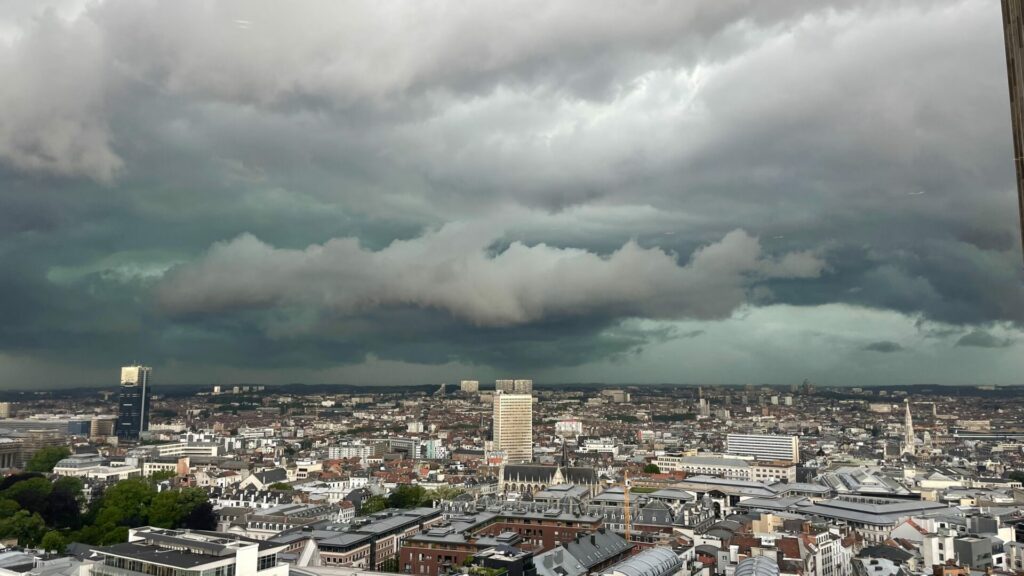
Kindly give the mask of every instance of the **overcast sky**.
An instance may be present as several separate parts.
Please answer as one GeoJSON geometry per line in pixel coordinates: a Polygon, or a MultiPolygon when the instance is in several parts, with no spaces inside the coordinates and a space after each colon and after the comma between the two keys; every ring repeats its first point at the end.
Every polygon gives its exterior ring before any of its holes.
{"type": "Polygon", "coordinates": [[[999,0],[825,0],[357,2],[0,1],[0,388],[116,383],[119,365],[136,361],[153,366],[156,383],[306,382],[413,383],[520,377],[546,382],[790,383],[810,379],[821,384],[1024,383],[1024,277],[1017,219],[999,0]]]}

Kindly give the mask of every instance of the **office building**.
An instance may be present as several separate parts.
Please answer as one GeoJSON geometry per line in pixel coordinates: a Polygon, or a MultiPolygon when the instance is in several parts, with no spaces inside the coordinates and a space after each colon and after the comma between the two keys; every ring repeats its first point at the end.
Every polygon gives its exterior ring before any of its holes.
{"type": "Polygon", "coordinates": [[[497,392],[512,394],[531,394],[533,389],[533,381],[529,379],[519,379],[515,380],[507,379],[502,379],[500,380],[496,380],[496,384],[495,388],[497,392]]]}
{"type": "MultiPolygon", "coordinates": [[[[319,565],[325,567],[340,567],[383,571],[384,567],[398,558],[400,548],[405,540],[444,521],[440,509],[422,507],[410,509],[387,509],[346,524],[338,524],[332,521],[321,521],[311,524],[293,526],[269,538],[269,543],[286,545],[289,552],[313,548],[317,550],[319,565]]],[[[305,566],[300,558],[296,564],[305,566]]]]}
{"type": "Polygon", "coordinates": [[[505,452],[505,463],[519,463],[532,461],[532,408],[533,398],[531,394],[499,393],[494,396],[493,413],[493,433],[492,437],[494,450],[505,452]]]}
{"type": "Polygon", "coordinates": [[[10,470],[16,468],[21,468],[23,459],[22,457],[23,447],[22,442],[18,440],[10,438],[0,438],[0,470],[10,470]]]}
{"type": "Polygon", "coordinates": [[[91,424],[91,416],[71,417],[47,415],[41,415],[28,418],[14,418],[0,419],[0,429],[22,432],[37,430],[49,430],[57,432],[64,436],[73,435],[87,435],[91,424]]]}
{"type": "Polygon", "coordinates": [[[577,419],[568,419],[557,421],[555,424],[556,435],[564,439],[575,439],[583,435],[583,422],[577,419]]]}
{"type": "Polygon", "coordinates": [[[664,454],[653,461],[661,471],[683,471],[690,475],[709,475],[734,480],[761,482],[773,482],[778,481],[797,482],[796,465],[790,460],[769,461],[763,460],[756,460],[749,456],[737,457],[716,454],[688,456],[664,454]]]}
{"type": "Polygon", "coordinates": [[[464,393],[479,393],[479,381],[473,380],[462,380],[460,383],[460,391],[464,393]]]}
{"type": "MultiPolygon", "coordinates": [[[[1018,195],[1019,220],[1022,230],[1024,230],[1024,96],[1024,24],[1024,0],[1002,0],[1002,8],[1004,31],[1004,40],[1008,78],[1013,144],[1013,155],[1018,195]]],[[[1022,244],[1024,244],[1024,234],[1022,234],[1022,244]]]]}
{"type": "Polygon", "coordinates": [[[150,413],[150,380],[152,368],[136,365],[123,367],[121,371],[121,379],[118,420],[116,426],[116,433],[119,438],[127,440],[137,440],[141,433],[148,430],[150,413]]]}
{"type": "Polygon", "coordinates": [[[41,449],[50,447],[67,446],[67,435],[58,430],[50,429],[39,429],[37,430],[28,430],[16,433],[11,437],[21,442],[22,448],[22,467],[41,449]]]}
{"type": "Polygon", "coordinates": [[[200,531],[174,530],[151,527],[141,527],[129,529],[128,542],[91,548],[103,559],[92,565],[92,574],[98,576],[121,576],[141,574],[166,575],[188,574],[219,575],[288,576],[289,565],[278,560],[278,553],[285,551],[285,546],[242,537],[232,534],[200,531]]]}
{"type": "Polygon", "coordinates": [[[90,420],[89,438],[96,440],[103,440],[115,434],[116,417],[102,416],[95,416],[90,420]]]}
{"type": "Polygon", "coordinates": [[[799,462],[799,440],[797,436],[779,435],[744,434],[728,434],[727,439],[727,453],[732,455],[751,456],[759,460],[799,462]]]}
{"type": "Polygon", "coordinates": [[[0,418],[9,418],[11,414],[11,402],[0,402],[0,418]]]}

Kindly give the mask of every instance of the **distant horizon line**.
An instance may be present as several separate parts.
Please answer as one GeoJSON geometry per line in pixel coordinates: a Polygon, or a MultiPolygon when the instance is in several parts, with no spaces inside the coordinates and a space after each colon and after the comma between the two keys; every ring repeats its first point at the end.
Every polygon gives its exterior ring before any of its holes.
{"type": "MultiPolygon", "coordinates": [[[[212,391],[217,386],[228,389],[220,395],[232,395],[234,387],[259,386],[271,388],[299,387],[324,388],[387,389],[429,388],[436,389],[441,386],[442,382],[409,384],[351,383],[318,383],[300,382],[268,383],[234,382],[229,384],[217,383],[162,383],[156,381],[151,384],[155,393],[161,388],[166,387],[180,390],[191,389],[212,391]]],[[[757,388],[790,388],[794,386],[801,387],[803,383],[693,383],[671,382],[648,383],[567,381],[546,383],[534,381],[533,388],[548,389],[561,387],[580,388],[613,388],[617,387],[650,388],[666,387],[679,388],[743,388],[750,386],[757,388]]],[[[994,389],[1024,388],[1024,383],[1010,384],[966,383],[951,384],[931,383],[896,384],[818,384],[811,382],[812,387],[827,389],[873,389],[878,390],[926,387],[994,389]]],[[[69,392],[78,391],[105,390],[116,391],[120,386],[119,382],[109,384],[89,384],[41,389],[37,387],[0,389],[0,395],[5,393],[38,394],[55,391],[69,392]]],[[[449,389],[447,393],[457,393],[459,381],[442,383],[454,387],[449,389]]],[[[492,388],[480,388],[482,392],[492,391],[492,388]]]]}

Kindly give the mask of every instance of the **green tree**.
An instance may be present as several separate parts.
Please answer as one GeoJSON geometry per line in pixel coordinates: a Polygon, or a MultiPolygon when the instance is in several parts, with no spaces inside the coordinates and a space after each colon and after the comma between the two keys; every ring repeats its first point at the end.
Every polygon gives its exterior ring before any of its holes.
{"type": "Polygon", "coordinates": [[[275,482],[267,488],[271,490],[286,491],[293,491],[294,487],[288,483],[282,482],[275,482]]]}
{"type": "Polygon", "coordinates": [[[51,530],[44,535],[41,541],[40,547],[44,550],[51,551],[55,551],[62,554],[67,546],[67,541],[59,531],[51,530]]]}
{"type": "Polygon", "coordinates": [[[45,476],[40,473],[25,473],[23,472],[9,475],[0,480],[0,492],[6,490],[16,484],[29,479],[40,477],[40,478],[45,476]]]}
{"type": "Polygon", "coordinates": [[[1012,471],[1007,475],[1009,479],[1020,482],[1024,482],[1024,471],[1012,471]]]}
{"type": "Polygon", "coordinates": [[[0,518],[6,518],[11,516],[17,512],[21,508],[18,504],[12,500],[0,499],[0,518]]]}
{"type": "Polygon", "coordinates": [[[45,509],[42,514],[49,526],[61,529],[76,529],[81,526],[82,518],[83,483],[81,479],[73,477],[61,477],[53,483],[53,487],[45,509]]]}
{"type": "Polygon", "coordinates": [[[188,488],[181,490],[175,490],[160,492],[153,497],[148,513],[148,524],[165,528],[193,527],[191,525],[201,525],[201,529],[211,529],[215,527],[215,518],[211,526],[208,518],[212,516],[212,505],[209,504],[207,495],[203,490],[196,488],[188,488]],[[205,510],[209,506],[209,513],[205,510]]]}
{"type": "Polygon", "coordinates": [[[0,538],[16,538],[20,546],[34,546],[39,543],[46,531],[46,526],[44,520],[39,514],[31,513],[26,510],[19,510],[11,516],[0,519],[0,538]]]}
{"type": "Polygon", "coordinates": [[[44,477],[37,477],[15,484],[0,494],[4,498],[14,501],[22,508],[32,513],[41,513],[46,509],[50,495],[53,489],[53,484],[44,477]]]}
{"type": "Polygon", "coordinates": [[[148,518],[148,509],[156,492],[152,486],[146,479],[134,478],[120,481],[111,487],[104,493],[100,507],[96,517],[96,523],[100,525],[135,527],[145,524],[148,518]]]}
{"type": "Polygon", "coordinates": [[[426,495],[426,490],[421,486],[408,484],[404,484],[397,487],[388,497],[387,502],[390,507],[397,508],[413,508],[418,506],[423,502],[426,495]]]}
{"type": "Polygon", "coordinates": [[[28,462],[25,469],[28,472],[35,472],[48,473],[52,472],[55,465],[61,460],[70,456],[70,450],[66,447],[44,447],[36,452],[28,462]]]}
{"type": "Polygon", "coordinates": [[[208,500],[194,507],[184,519],[182,527],[194,530],[212,530],[216,529],[217,523],[217,517],[214,511],[213,506],[208,500]]]}
{"type": "Polygon", "coordinates": [[[103,545],[110,545],[125,542],[128,540],[129,530],[129,526],[116,526],[107,529],[99,540],[98,544],[103,545]]]}
{"type": "Polygon", "coordinates": [[[643,472],[649,474],[660,474],[660,469],[657,465],[652,462],[647,464],[643,469],[643,472]]]}
{"type": "Polygon", "coordinates": [[[164,470],[160,470],[152,473],[149,477],[150,481],[155,484],[171,479],[177,476],[176,471],[164,470]]]}
{"type": "Polygon", "coordinates": [[[359,510],[359,515],[366,515],[381,511],[388,507],[388,499],[382,496],[375,495],[363,501],[359,510]]]}
{"type": "Polygon", "coordinates": [[[165,528],[172,528],[176,527],[181,518],[183,513],[179,506],[179,493],[176,491],[165,491],[156,494],[153,498],[149,506],[147,523],[150,525],[165,528]]]}
{"type": "Polygon", "coordinates": [[[433,490],[427,491],[419,504],[423,506],[430,506],[434,501],[451,500],[464,493],[464,490],[450,486],[442,486],[433,490]]]}

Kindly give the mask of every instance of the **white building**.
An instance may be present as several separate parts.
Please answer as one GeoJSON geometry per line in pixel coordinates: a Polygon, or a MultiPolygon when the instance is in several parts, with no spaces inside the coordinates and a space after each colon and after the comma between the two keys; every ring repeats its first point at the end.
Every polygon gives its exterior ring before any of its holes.
{"type": "Polygon", "coordinates": [[[606,437],[600,438],[588,438],[585,440],[581,451],[589,453],[604,453],[611,454],[613,457],[618,455],[619,451],[619,447],[617,439],[606,437]]]}
{"type": "Polygon", "coordinates": [[[126,465],[116,466],[108,465],[104,459],[98,455],[84,455],[80,456],[72,456],[58,461],[53,470],[54,474],[61,476],[72,476],[113,482],[142,476],[143,470],[137,466],[126,465]]]}
{"type": "Polygon", "coordinates": [[[654,462],[662,472],[677,471],[685,471],[689,475],[708,475],[733,480],[764,482],[784,481],[791,483],[796,482],[796,465],[786,462],[759,462],[750,457],[732,457],[719,454],[690,456],[671,455],[667,454],[658,457],[654,462]]]}
{"type": "Polygon", "coordinates": [[[479,381],[475,380],[462,380],[460,383],[460,391],[464,393],[479,393],[479,381]]]}
{"type": "Polygon", "coordinates": [[[797,436],[781,435],[741,434],[728,434],[726,452],[733,455],[746,456],[752,456],[759,460],[799,462],[799,441],[797,436]]]}
{"type": "Polygon", "coordinates": [[[90,567],[93,576],[122,576],[138,574],[229,574],[259,576],[289,576],[289,565],[278,561],[277,555],[285,550],[285,545],[276,546],[228,534],[174,530],[151,527],[129,529],[128,542],[93,548],[103,559],[90,567]]]}
{"type": "Polygon", "coordinates": [[[573,439],[583,435],[583,423],[577,419],[568,419],[555,422],[555,431],[557,436],[568,439],[572,438],[573,439]]]}

